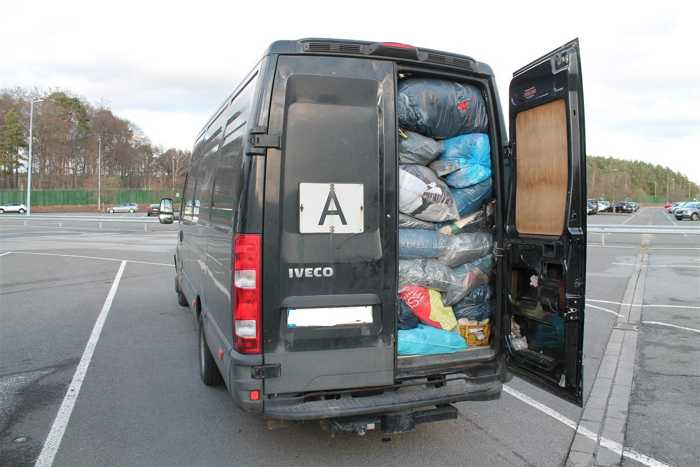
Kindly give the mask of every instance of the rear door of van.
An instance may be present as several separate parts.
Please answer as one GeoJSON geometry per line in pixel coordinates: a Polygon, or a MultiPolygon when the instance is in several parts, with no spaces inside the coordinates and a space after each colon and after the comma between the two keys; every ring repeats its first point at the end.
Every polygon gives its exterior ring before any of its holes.
{"type": "Polygon", "coordinates": [[[268,147],[266,162],[263,255],[263,334],[264,363],[275,368],[276,376],[264,379],[266,395],[387,385],[394,383],[394,347],[397,281],[397,179],[395,111],[395,63],[388,61],[306,55],[308,56],[279,56],[274,82],[267,139],[268,147]]]}
{"type": "Polygon", "coordinates": [[[583,394],[583,342],[586,272],[586,174],[584,108],[579,44],[574,40],[534,61],[514,73],[509,92],[511,154],[508,160],[509,200],[506,212],[505,255],[507,276],[503,278],[507,300],[503,334],[510,368],[526,379],[581,406],[583,394]]]}

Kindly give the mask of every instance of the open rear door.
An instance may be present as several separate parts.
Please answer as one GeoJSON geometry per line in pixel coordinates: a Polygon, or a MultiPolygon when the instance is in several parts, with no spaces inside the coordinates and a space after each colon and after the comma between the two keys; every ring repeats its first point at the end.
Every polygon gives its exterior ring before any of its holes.
{"type": "Polygon", "coordinates": [[[582,405],[582,359],[585,295],[586,232],[586,194],[583,95],[578,40],[574,40],[515,72],[509,88],[509,115],[512,157],[506,226],[504,282],[507,291],[505,328],[503,333],[510,368],[524,378],[563,398],[582,405]]]}

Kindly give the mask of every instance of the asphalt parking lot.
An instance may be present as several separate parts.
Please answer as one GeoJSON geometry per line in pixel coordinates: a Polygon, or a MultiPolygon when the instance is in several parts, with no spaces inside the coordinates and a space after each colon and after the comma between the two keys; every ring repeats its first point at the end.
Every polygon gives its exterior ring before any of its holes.
{"type": "MultiPolygon", "coordinates": [[[[499,401],[458,404],[458,420],[419,426],[416,431],[386,439],[380,434],[331,436],[312,423],[270,431],[259,417],[239,413],[223,388],[204,387],[198,380],[195,323],[185,308],[177,306],[172,260],[177,228],[126,215],[134,223],[43,218],[34,220],[0,218],[0,465],[34,465],[42,450],[53,452],[48,464],[44,455],[39,465],[362,465],[553,465],[576,464],[592,454],[592,463],[638,465],[697,465],[700,406],[697,396],[700,357],[700,236],[641,234],[589,234],[584,361],[585,395],[590,397],[584,411],[514,377],[499,401]],[[82,375],[77,393],[65,392],[75,385],[75,375],[82,375]],[[87,367],[79,365],[87,351],[92,352],[87,367]],[[603,391],[605,404],[596,407],[603,391]],[[94,340],[95,326],[102,328],[94,340]]],[[[659,208],[643,208],[633,215],[609,214],[589,217],[589,224],[692,225],[673,219],[659,208]]]]}

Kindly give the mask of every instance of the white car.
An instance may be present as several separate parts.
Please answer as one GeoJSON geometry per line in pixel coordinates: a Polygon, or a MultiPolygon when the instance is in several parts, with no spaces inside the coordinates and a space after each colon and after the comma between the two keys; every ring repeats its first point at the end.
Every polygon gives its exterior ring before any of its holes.
{"type": "Polygon", "coordinates": [[[133,213],[137,212],[139,208],[138,204],[134,203],[127,203],[125,204],[121,204],[110,208],[106,211],[111,214],[118,213],[133,213]]]}
{"type": "Polygon", "coordinates": [[[0,214],[9,213],[17,213],[24,214],[27,210],[26,206],[23,204],[18,204],[10,203],[12,204],[0,205],[0,214]]]}

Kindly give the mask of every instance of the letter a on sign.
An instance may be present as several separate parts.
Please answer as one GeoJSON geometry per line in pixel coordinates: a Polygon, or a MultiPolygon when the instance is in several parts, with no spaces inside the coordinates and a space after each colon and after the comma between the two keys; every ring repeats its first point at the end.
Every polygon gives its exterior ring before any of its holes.
{"type": "Polygon", "coordinates": [[[352,233],[362,233],[364,229],[364,188],[363,184],[338,183],[299,183],[299,233],[333,233],[337,234],[352,233]]]}
{"type": "Polygon", "coordinates": [[[323,226],[325,222],[326,217],[330,215],[339,216],[340,222],[344,225],[348,225],[339,202],[335,193],[334,186],[335,185],[331,184],[329,193],[325,203],[321,217],[318,223],[319,226],[323,226]],[[335,209],[331,210],[331,202],[334,206],[335,209]]]}

